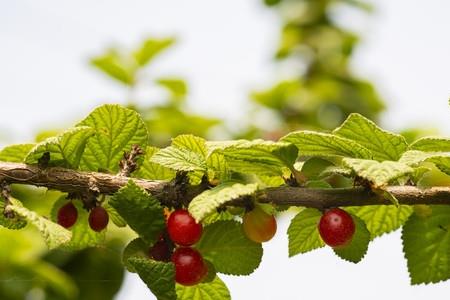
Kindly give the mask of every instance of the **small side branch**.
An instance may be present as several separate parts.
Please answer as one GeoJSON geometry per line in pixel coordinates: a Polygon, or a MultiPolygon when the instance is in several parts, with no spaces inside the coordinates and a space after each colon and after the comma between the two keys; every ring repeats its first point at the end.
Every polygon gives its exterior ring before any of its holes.
{"type": "MultiPolygon", "coordinates": [[[[9,184],[15,183],[46,187],[64,192],[77,193],[89,190],[94,181],[99,194],[112,194],[128,183],[129,177],[93,172],[87,172],[55,167],[42,169],[37,166],[18,163],[0,162],[0,181],[9,184]]],[[[284,187],[269,188],[259,191],[256,197],[261,202],[281,205],[300,206],[322,209],[332,207],[375,205],[392,205],[390,201],[364,188],[324,189],[317,189],[282,186],[284,187]]],[[[413,186],[391,186],[386,189],[398,199],[399,203],[408,205],[421,204],[439,204],[450,205],[450,187],[435,187],[423,190],[413,186]]],[[[179,188],[174,182],[162,181],[155,181],[133,178],[136,183],[153,195],[164,204],[170,204],[179,200],[179,188]]],[[[188,185],[183,193],[183,202],[186,203],[205,189],[203,185],[195,186],[188,185]]],[[[234,200],[232,205],[244,205],[242,199],[234,200]]]]}

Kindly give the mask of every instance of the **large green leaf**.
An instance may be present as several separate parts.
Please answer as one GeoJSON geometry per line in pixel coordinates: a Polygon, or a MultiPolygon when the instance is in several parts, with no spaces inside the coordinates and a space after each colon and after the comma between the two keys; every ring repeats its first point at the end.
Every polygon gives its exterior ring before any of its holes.
{"type": "Polygon", "coordinates": [[[177,299],[180,300],[232,300],[228,289],[221,279],[216,276],[211,282],[203,283],[198,284],[193,286],[185,286],[177,284],[176,287],[177,299]]]}
{"type": "Polygon", "coordinates": [[[0,161],[12,162],[16,162],[18,163],[23,162],[25,158],[29,152],[35,145],[36,144],[14,144],[16,145],[11,145],[4,148],[0,151],[0,161]]]}
{"type": "MultiPolygon", "coordinates": [[[[68,243],[64,244],[64,247],[71,250],[78,250],[83,249],[89,247],[97,246],[103,243],[105,239],[105,231],[99,232],[94,231],[90,228],[88,220],[89,216],[89,212],[84,209],[81,200],[74,200],[72,202],[77,209],[78,215],[76,222],[73,226],[67,229],[71,231],[72,235],[71,239],[68,243]]],[[[55,201],[50,214],[52,222],[57,222],[57,214],[59,209],[69,201],[64,196],[55,201]]]]}
{"type": "Polygon", "coordinates": [[[343,164],[348,167],[352,169],[357,175],[373,183],[375,187],[381,187],[387,184],[391,181],[400,177],[408,174],[413,172],[413,169],[407,165],[400,162],[388,161],[379,162],[371,160],[359,159],[347,158],[343,158],[343,164]]]}
{"type": "Polygon", "coordinates": [[[204,258],[212,262],[215,267],[217,272],[234,275],[247,275],[253,272],[259,265],[262,257],[263,251],[261,244],[253,242],[246,237],[243,232],[241,223],[234,221],[218,221],[204,228],[203,234],[201,240],[196,244],[196,248],[200,251],[204,258]]]}
{"type": "Polygon", "coordinates": [[[120,214],[130,227],[140,235],[143,240],[150,244],[154,243],[165,226],[165,221],[162,208],[157,199],[150,195],[144,190],[138,186],[131,180],[130,180],[127,185],[114,194],[108,203],[120,214]]]}
{"type": "Polygon", "coordinates": [[[402,231],[403,247],[411,279],[411,284],[430,283],[435,283],[450,278],[450,206],[432,206],[432,214],[428,217],[423,217],[413,214],[405,224],[402,231]]]}
{"type": "Polygon", "coordinates": [[[93,128],[86,126],[78,126],[65,131],[57,136],[48,138],[34,146],[27,155],[24,161],[29,164],[37,163],[44,153],[50,153],[50,164],[55,165],[66,166],[72,168],[77,168],[79,164],[89,138],[91,138],[95,133],[93,128]]]}
{"type": "Polygon", "coordinates": [[[331,134],[309,131],[296,131],[288,134],[281,139],[283,141],[293,143],[299,150],[299,154],[303,156],[342,156],[347,157],[371,159],[373,155],[371,151],[354,141],[346,138],[331,134]]]}
{"type": "Polygon", "coordinates": [[[175,177],[175,173],[174,171],[159,164],[152,162],[151,159],[155,153],[159,152],[159,148],[148,146],[146,149],[144,158],[142,163],[138,170],[133,173],[133,177],[146,179],[153,180],[169,180],[175,177]]]}
{"type": "Polygon", "coordinates": [[[139,65],[143,66],[149,63],[155,57],[169,47],[175,42],[175,38],[171,38],[157,39],[151,38],[144,41],[140,47],[133,53],[136,60],[139,65]]]}
{"type": "Polygon", "coordinates": [[[49,249],[53,249],[58,247],[70,241],[72,235],[70,231],[59,225],[50,221],[34,212],[29,210],[24,207],[16,205],[11,205],[10,208],[17,214],[25,219],[30,223],[34,225],[41,233],[45,240],[49,249]]]}
{"type": "Polygon", "coordinates": [[[82,126],[89,126],[95,129],[96,135],[89,140],[81,160],[81,165],[82,169],[94,171],[105,170],[116,172],[119,170],[119,161],[122,159],[124,151],[129,151],[133,145],[138,145],[143,149],[147,147],[148,136],[146,127],[138,113],[133,110],[122,107],[118,105],[111,105],[107,104],[97,108],[85,119],[78,124],[82,126]]]}
{"type": "Polygon", "coordinates": [[[229,169],[237,172],[246,173],[252,173],[260,175],[282,175],[284,168],[292,168],[298,153],[298,149],[289,143],[281,142],[276,142],[260,140],[239,140],[235,141],[207,142],[208,154],[219,153],[223,155],[227,163],[229,169]]]}
{"type": "Polygon", "coordinates": [[[257,184],[244,184],[232,182],[226,182],[204,192],[197,196],[190,202],[189,207],[189,211],[192,216],[199,222],[212,213],[219,207],[227,202],[238,198],[242,196],[251,195],[256,192],[258,187],[257,184]]]}
{"type": "Polygon", "coordinates": [[[371,238],[374,238],[383,234],[388,233],[395,230],[399,228],[404,224],[411,214],[413,210],[411,206],[402,205],[398,207],[390,205],[372,205],[370,206],[346,207],[345,210],[358,217],[362,219],[365,223],[367,228],[371,234],[371,238]]]}
{"type": "Polygon", "coordinates": [[[359,218],[355,216],[352,216],[355,224],[355,232],[353,237],[350,243],[344,247],[335,248],[333,249],[336,254],[343,259],[355,263],[360,262],[367,252],[369,241],[370,243],[370,233],[366,227],[365,223],[359,218]]]}
{"type": "Polygon", "coordinates": [[[410,149],[413,150],[418,150],[426,152],[450,152],[450,138],[438,137],[425,137],[415,141],[415,142],[410,145],[410,149]]]}
{"type": "Polygon", "coordinates": [[[170,169],[178,171],[206,171],[206,163],[203,157],[197,153],[171,146],[168,147],[160,150],[155,154],[152,157],[150,161],[170,169]]]}
{"type": "Polygon", "coordinates": [[[373,159],[380,161],[389,160],[395,161],[399,159],[403,152],[407,150],[408,146],[404,137],[403,136],[386,131],[378,127],[375,123],[359,114],[355,113],[351,113],[341,126],[334,130],[333,134],[346,138],[356,142],[372,152],[373,156],[373,159]]]}
{"type": "Polygon", "coordinates": [[[312,208],[307,208],[298,213],[291,221],[287,232],[288,236],[289,246],[289,257],[293,256],[300,253],[305,253],[312,250],[322,247],[325,245],[321,238],[319,234],[318,227],[319,222],[322,215],[320,211],[312,208]]]}
{"type": "Polygon", "coordinates": [[[128,259],[128,263],[131,264],[148,287],[157,298],[159,300],[173,300],[177,299],[175,287],[175,268],[173,263],[169,263],[156,261],[150,259],[139,257],[131,257],[128,259]]]}

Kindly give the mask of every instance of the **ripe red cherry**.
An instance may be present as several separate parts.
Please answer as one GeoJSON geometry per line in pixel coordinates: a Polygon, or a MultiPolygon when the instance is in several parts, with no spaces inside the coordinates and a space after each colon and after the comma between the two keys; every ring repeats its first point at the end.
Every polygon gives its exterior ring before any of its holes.
{"type": "Polygon", "coordinates": [[[318,227],[319,232],[321,237],[326,244],[332,247],[339,247],[344,246],[351,242],[353,236],[355,231],[355,225],[353,219],[350,214],[343,210],[338,208],[334,208],[327,211],[323,214],[320,220],[318,227]]]}
{"type": "Polygon", "coordinates": [[[260,243],[268,241],[275,235],[277,229],[277,225],[275,217],[271,214],[267,214],[264,210],[256,206],[254,209],[250,211],[245,213],[243,219],[243,229],[246,236],[251,240],[255,242],[260,243]]]}
{"type": "Polygon", "coordinates": [[[149,249],[148,255],[151,258],[158,261],[163,261],[167,262],[170,261],[171,257],[171,253],[168,242],[162,237],[149,249]]]}
{"type": "Polygon", "coordinates": [[[90,212],[88,221],[90,226],[92,230],[99,232],[106,228],[107,225],[109,221],[109,216],[107,212],[104,208],[100,206],[96,206],[90,212]]]}
{"type": "Polygon", "coordinates": [[[171,258],[175,266],[175,279],[177,283],[188,286],[197,284],[204,278],[207,273],[207,267],[200,253],[194,249],[187,247],[181,247],[176,249],[171,258]]]}
{"type": "Polygon", "coordinates": [[[78,213],[76,207],[72,204],[74,203],[70,202],[59,208],[57,215],[57,223],[62,226],[66,228],[73,226],[76,222],[78,215],[78,213]]]}
{"type": "Polygon", "coordinates": [[[167,230],[170,237],[173,242],[179,245],[184,246],[189,246],[194,244],[200,239],[202,232],[202,225],[196,222],[194,218],[190,215],[188,211],[183,209],[179,209],[171,213],[169,218],[167,222],[167,230]]]}

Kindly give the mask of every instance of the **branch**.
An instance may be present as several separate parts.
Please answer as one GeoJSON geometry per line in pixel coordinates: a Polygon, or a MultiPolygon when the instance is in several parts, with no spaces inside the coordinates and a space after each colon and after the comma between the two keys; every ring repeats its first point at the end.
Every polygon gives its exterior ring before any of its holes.
{"type": "MultiPolygon", "coordinates": [[[[58,167],[42,168],[36,166],[17,163],[0,162],[0,182],[26,184],[45,187],[65,192],[80,193],[89,191],[94,187],[100,194],[112,194],[127,184],[130,178],[124,176],[93,172],[85,172],[58,167]]],[[[319,189],[292,187],[269,188],[259,191],[256,197],[261,202],[282,205],[301,206],[322,209],[330,207],[347,206],[380,205],[391,205],[390,201],[362,187],[334,189],[319,189]]],[[[450,187],[435,187],[423,190],[413,186],[390,186],[386,190],[396,197],[400,204],[443,204],[450,205],[450,187]]],[[[162,204],[175,203],[182,197],[185,204],[205,189],[204,185],[194,186],[188,186],[181,196],[175,182],[159,181],[154,181],[132,178],[136,183],[157,198],[162,204]]],[[[245,205],[243,199],[233,200],[232,205],[245,205]]]]}

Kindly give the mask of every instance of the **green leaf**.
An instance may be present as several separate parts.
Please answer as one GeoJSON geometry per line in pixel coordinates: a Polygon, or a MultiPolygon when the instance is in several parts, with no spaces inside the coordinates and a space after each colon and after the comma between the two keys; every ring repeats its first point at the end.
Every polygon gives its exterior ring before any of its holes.
{"type": "Polygon", "coordinates": [[[418,150],[426,152],[450,152],[450,138],[438,137],[425,137],[417,140],[411,144],[409,148],[412,150],[418,150]]]}
{"type": "Polygon", "coordinates": [[[25,158],[29,152],[35,145],[33,144],[17,144],[15,145],[7,146],[0,151],[0,161],[12,162],[16,162],[18,163],[23,162],[25,158]]]}
{"type": "Polygon", "coordinates": [[[153,180],[169,180],[175,178],[175,172],[168,168],[166,168],[159,164],[152,162],[151,159],[155,153],[159,152],[159,148],[148,146],[145,152],[145,156],[141,165],[138,170],[133,173],[133,177],[146,179],[153,180]]]}
{"type": "Polygon", "coordinates": [[[36,227],[41,233],[44,238],[49,249],[53,249],[58,247],[70,241],[72,235],[70,231],[59,225],[50,221],[45,218],[40,216],[36,213],[27,209],[27,208],[16,205],[11,205],[10,208],[17,214],[25,219],[36,227]]]}
{"type": "Polygon", "coordinates": [[[148,253],[149,249],[149,246],[140,238],[136,238],[127,244],[127,245],[124,249],[122,256],[122,262],[123,264],[129,272],[135,273],[137,272],[132,264],[128,261],[129,258],[134,257],[138,257],[142,258],[149,259],[148,253]]]}
{"type": "Polygon", "coordinates": [[[103,207],[107,212],[111,221],[118,227],[124,227],[128,224],[126,222],[114,208],[107,202],[102,204],[103,207]]]}
{"type": "Polygon", "coordinates": [[[228,164],[224,155],[220,153],[211,153],[207,158],[206,165],[207,163],[208,173],[208,178],[211,179],[218,179],[222,181],[226,180],[230,178],[230,174],[228,164]]]}
{"type": "Polygon", "coordinates": [[[375,188],[382,187],[387,184],[391,181],[405,175],[412,173],[414,170],[407,165],[399,162],[389,161],[378,162],[376,161],[360,159],[344,158],[343,160],[343,164],[348,167],[352,169],[357,175],[373,183],[375,188]]]}
{"type": "Polygon", "coordinates": [[[155,57],[169,47],[175,42],[175,38],[166,38],[162,39],[148,39],[143,42],[139,49],[138,49],[133,53],[134,57],[139,65],[143,66],[149,63],[155,57]]]}
{"type": "Polygon", "coordinates": [[[171,94],[172,101],[181,102],[185,99],[188,89],[185,81],[181,79],[175,78],[160,78],[156,80],[156,83],[163,87],[167,89],[171,94]]]}
{"type": "Polygon", "coordinates": [[[182,150],[187,150],[196,153],[202,157],[202,158],[206,159],[207,153],[206,142],[203,138],[188,134],[184,134],[186,135],[180,135],[172,139],[172,146],[182,150]]]}
{"type": "Polygon", "coordinates": [[[403,244],[403,248],[407,262],[412,284],[429,283],[436,283],[450,278],[450,206],[432,206],[432,216],[424,218],[414,214],[410,217],[403,227],[402,234],[403,244]]]}
{"type": "MultiPolygon", "coordinates": [[[[71,233],[71,237],[70,241],[64,244],[64,248],[71,250],[79,250],[84,249],[88,247],[92,247],[97,246],[103,243],[105,239],[105,231],[99,232],[94,231],[90,228],[88,220],[89,216],[89,212],[84,209],[81,200],[73,200],[72,202],[77,209],[78,215],[76,222],[73,226],[68,229],[71,233]]],[[[54,203],[50,213],[51,219],[53,222],[57,223],[57,215],[59,208],[68,203],[68,200],[65,196],[61,197],[54,203]]]]}
{"type": "Polygon", "coordinates": [[[285,136],[280,140],[294,144],[299,150],[299,154],[303,156],[339,156],[371,159],[372,155],[371,151],[356,142],[349,139],[338,136],[332,134],[309,131],[296,131],[285,136]]]}
{"type": "Polygon", "coordinates": [[[213,153],[219,153],[224,155],[226,161],[229,169],[237,172],[246,173],[254,173],[260,175],[283,175],[283,168],[292,168],[297,157],[298,149],[289,143],[258,140],[238,140],[236,141],[207,142],[207,146],[209,155],[213,153]]]}
{"type": "Polygon", "coordinates": [[[366,227],[365,222],[356,216],[352,216],[355,224],[355,232],[350,244],[344,247],[340,248],[335,248],[333,249],[336,254],[343,259],[355,263],[359,263],[365,255],[368,249],[368,245],[370,241],[370,233],[366,227]]]}
{"type": "Polygon", "coordinates": [[[236,199],[240,197],[254,194],[257,190],[258,187],[257,184],[245,184],[230,182],[226,182],[204,192],[197,196],[190,202],[189,207],[189,211],[191,215],[195,218],[197,222],[201,222],[204,218],[213,213],[217,208],[226,203],[232,200],[236,199]]]}
{"type": "Polygon", "coordinates": [[[133,62],[132,62],[123,55],[114,49],[111,49],[104,54],[100,56],[95,57],[91,59],[91,65],[97,68],[102,71],[106,74],[124,84],[129,85],[133,85],[135,80],[135,74],[136,67],[133,62]]]}
{"type": "Polygon", "coordinates": [[[162,149],[155,154],[151,157],[151,162],[159,164],[164,167],[179,171],[206,171],[206,163],[202,157],[198,154],[194,152],[189,151],[180,149],[173,146],[169,146],[169,147],[162,149]]]}
{"type": "Polygon", "coordinates": [[[289,246],[289,258],[300,253],[305,253],[310,251],[324,246],[325,245],[321,238],[319,234],[318,227],[319,222],[322,215],[320,211],[312,208],[305,208],[292,219],[287,232],[288,236],[289,246]]]}
{"type": "Polygon", "coordinates": [[[317,157],[312,157],[305,161],[302,166],[301,169],[302,174],[309,180],[315,180],[319,178],[321,173],[327,168],[334,165],[333,164],[333,163],[327,160],[317,157]]]}
{"type": "Polygon", "coordinates": [[[428,159],[426,160],[435,164],[437,168],[441,169],[440,170],[448,175],[450,175],[450,156],[436,156],[428,159]]]}
{"type": "MultiPolygon", "coordinates": [[[[27,224],[26,220],[22,217],[16,214],[11,218],[6,217],[4,214],[5,202],[4,198],[0,195],[0,226],[2,226],[9,229],[20,229],[26,226],[27,224]]],[[[11,204],[18,206],[23,206],[21,202],[12,198],[11,199],[11,204]]]]}
{"type": "Polygon", "coordinates": [[[403,136],[386,131],[378,127],[375,123],[359,114],[355,113],[351,113],[341,126],[334,130],[333,134],[349,139],[363,146],[373,153],[373,159],[380,161],[388,160],[397,161],[400,157],[408,148],[407,142],[403,136]]]}
{"type": "Polygon", "coordinates": [[[146,127],[138,113],[133,110],[122,107],[118,105],[108,105],[97,107],[86,119],[79,123],[79,126],[89,126],[95,129],[96,134],[93,138],[89,139],[84,153],[81,160],[81,169],[94,171],[103,170],[108,170],[116,173],[119,169],[119,162],[122,158],[125,151],[129,151],[133,145],[138,145],[143,149],[147,147],[148,136],[146,127]]]}
{"type": "Polygon", "coordinates": [[[50,164],[55,165],[66,166],[72,168],[77,168],[88,141],[95,133],[93,128],[86,126],[78,126],[65,131],[57,136],[48,138],[34,146],[27,155],[25,159],[25,163],[32,164],[37,163],[40,158],[47,152],[50,154],[50,164]]]}
{"type": "Polygon", "coordinates": [[[201,240],[196,244],[196,248],[200,251],[204,258],[212,262],[215,267],[217,272],[234,275],[247,275],[253,272],[259,265],[262,257],[263,251],[261,244],[253,242],[246,237],[243,232],[241,223],[234,221],[218,221],[204,228],[201,240]]]}
{"type": "Polygon", "coordinates": [[[130,227],[140,235],[144,241],[149,244],[153,244],[159,236],[165,225],[165,221],[162,208],[156,199],[134,183],[131,179],[127,185],[114,194],[108,203],[123,217],[130,227]]]}
{"type": "Polygon", "coordinates": [[[193,286],[185,286],[177,284],[176,287],[177,299],[180,300],[232,300],[228,289],[221,279],[216,276],[214,280],[210,282],[205,283],[201,283],[193,286]]]}
{"type": "Polygon", "coordinates": [[[173,263],[168,263],[156,261],[149,259],[138,257],[130,257],[127,262],[132,265],[139,275],[140,277],[152,292],[156,296],[158,300],[173,300],[177,299],[175,287],[175,268],[173,263]]]}

